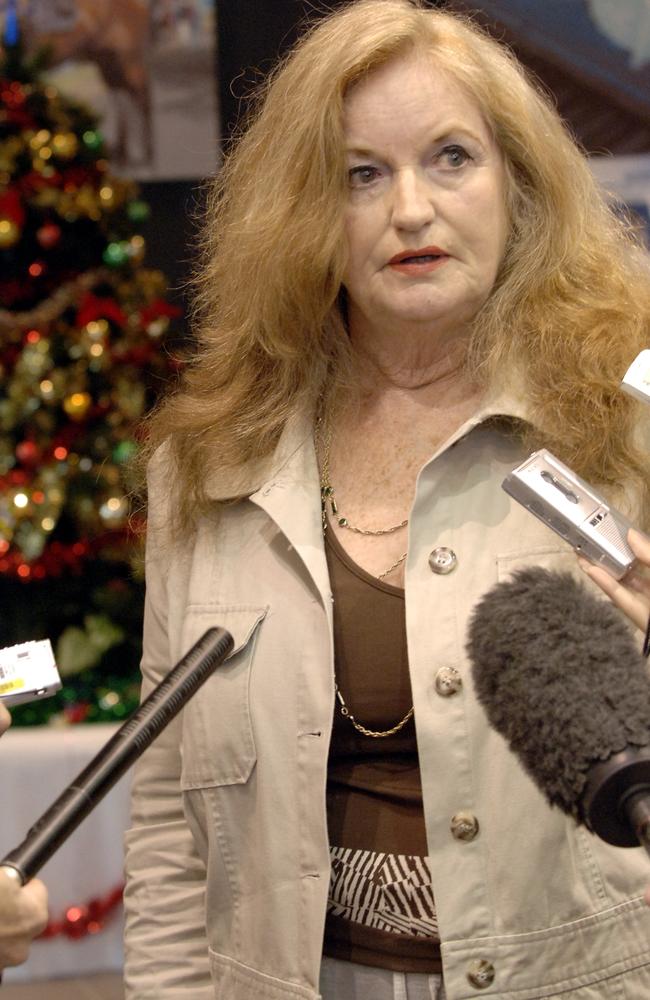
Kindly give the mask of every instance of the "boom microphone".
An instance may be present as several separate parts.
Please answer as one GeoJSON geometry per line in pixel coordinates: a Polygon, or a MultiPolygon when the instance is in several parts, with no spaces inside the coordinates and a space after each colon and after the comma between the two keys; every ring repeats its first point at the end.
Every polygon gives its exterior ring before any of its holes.
{"type": "Polygon", "coordinates": [[[471,660],[475,690],[491,725],[503,736],[551,805],[556,805],[607,842],[619,846],[644,846],[650,854],[650,686],[645,663],[623,618],[609,603],[593,596],[568,573],[551,572],[540,568],[527,568],[516,572],[510,580],[498,584],[476,605],[470,623],[467,650],[471,660]]]}
{"type": "Polygon", "coordinates": [[[155,688],[132,715],[30,829],[24,841],[1,861],[0,865],[23,884],[32,878],[131,765],[151,743],[233,649],[233,637],[223,628],[210,628],[155,688]]]}

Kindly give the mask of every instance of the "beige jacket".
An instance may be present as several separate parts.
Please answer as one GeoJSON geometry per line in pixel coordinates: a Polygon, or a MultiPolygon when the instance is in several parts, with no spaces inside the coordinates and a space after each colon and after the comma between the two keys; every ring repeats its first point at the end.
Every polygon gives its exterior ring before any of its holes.
{"type": "MultiPolygon", "coordinates": [[[[329,874],[325,797],[328,745],[334,705],[331,594],[321,531],[318,472],[309,426],[297,419],[286,431],[267,474],[248,499],[225,507],[217,524],[205,518],[193,544],[175,551],[166,544],[160,468],[153,472],[143,666],[145,694],[209,626],[222,625],[235,636],[235,651],[142,758],[135,773],[131,830],[127,833],[127,1000],[316,1000],[329,874]]],[[[650,1000],[650,911],[639,898],[650,877],[650,864],[641,849],[612,849],[548,806],[500,737],[490,729],[474,695],[465,650],[466,624],[473,605],[487,589],[525,563],[573,570],[576,558],[561,541],[499,488],[505,474],[524,457],[519,442],[489,417],[500,412],[517,416],[517,407],[501,400],[469,420],[421,470],[411,516],[406,584],[407,637],[431,867],[437,906],[448,1000],[488,997],[509,1000],[650,1000]],[[462,674],[462,689],[450,696],[436,690],[437,673],[452,665],[462,674]],[[438,572],[453,553],[457,561],[451,573],[438,572]]],[[[229,486],[221,483],[213,495],[226,496],[229,486]]]]}

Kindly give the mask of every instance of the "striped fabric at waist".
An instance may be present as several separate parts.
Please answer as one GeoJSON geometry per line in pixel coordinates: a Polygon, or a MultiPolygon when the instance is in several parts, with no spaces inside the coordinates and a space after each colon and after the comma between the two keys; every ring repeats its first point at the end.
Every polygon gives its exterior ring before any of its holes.
{"type": "Polygon", "coordinates": [[[332,846],[330,850],[331,862],[331,875],[328,899],[328,911],[337,916],[391,933],[438,939],[438,928],[429,869],[426,858],[408,855],[396,855],[332,846]]]}

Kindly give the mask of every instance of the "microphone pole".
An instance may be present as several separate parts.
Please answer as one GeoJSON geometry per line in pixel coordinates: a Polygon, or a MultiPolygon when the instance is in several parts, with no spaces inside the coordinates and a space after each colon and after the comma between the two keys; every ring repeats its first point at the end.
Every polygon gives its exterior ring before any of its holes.
{"type": "Polygon", "coordinates": [[[233,638],[225,629],[215,627],[208,630],[155,688],[139,707],[29,830],[23,842],[3,858],[0,864],[7,874],[24,884],[36,874],[58,848],[102,799],[124,773],[186,704],[188,700],[226,658],[233,648],[233,638]]]}

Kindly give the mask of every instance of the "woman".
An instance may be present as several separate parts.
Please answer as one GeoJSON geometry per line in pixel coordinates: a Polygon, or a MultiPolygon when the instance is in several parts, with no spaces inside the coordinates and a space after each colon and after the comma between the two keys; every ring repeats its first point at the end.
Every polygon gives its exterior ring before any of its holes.
{"type": "Polygon", "coordinates": [[[394,997],[598,1000],[650,997],[649,913],[641,897],[648,861],[640,851],[616,851],[551,809],[488,724],[474,696],[464,648],[467,619],[480,595],[520,565],[574,568],[576,558],[561,540],[508,498],[499,484],[535,445],[548,447],[642,523],[648,465],[633,443],[637,406],[616,387],[648,336],[650,297],[637,244],[603,204],[583,160],[552,109],[506,51],[466,21],[404,0],[357,0],[325,19],[304,37],[267,86],[258,110],[218,179],[210,202],[198,302],[199,351],[179,390],[156,414],[150,428],[150,498],[143,693],[214,623],[232,631],[236,650],[144,757],[135,775],[132,828],[127,835],[127,997],[131,1000],[394,997]]]}

